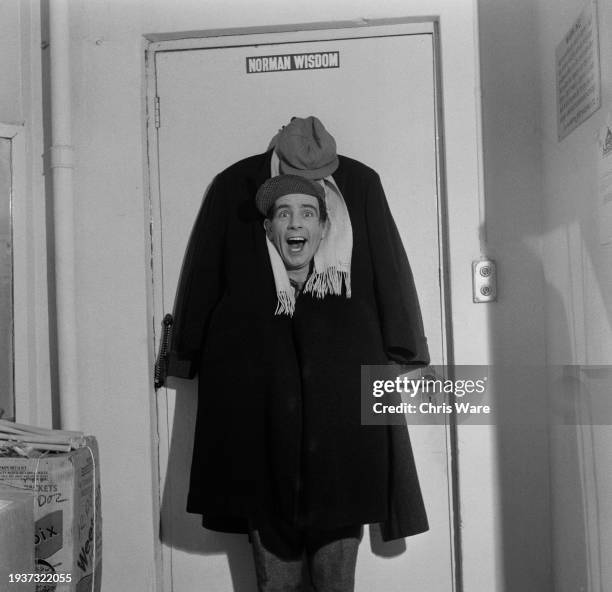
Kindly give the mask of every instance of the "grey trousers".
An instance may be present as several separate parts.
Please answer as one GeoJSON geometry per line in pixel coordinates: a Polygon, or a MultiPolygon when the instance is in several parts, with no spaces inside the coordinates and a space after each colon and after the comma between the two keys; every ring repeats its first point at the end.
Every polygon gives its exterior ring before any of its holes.
{"type": "Polygon", "coordinates": [[[287,558],[278,556],[263,545],[258,531],[251,531],[250,536],[253,552],[259,592],[305,592],[311,590],[315,592],[354,592],[356,559],[360,540],[360,534],[326,542],[321,545],[306,545],[301,555],[287,558]]]}

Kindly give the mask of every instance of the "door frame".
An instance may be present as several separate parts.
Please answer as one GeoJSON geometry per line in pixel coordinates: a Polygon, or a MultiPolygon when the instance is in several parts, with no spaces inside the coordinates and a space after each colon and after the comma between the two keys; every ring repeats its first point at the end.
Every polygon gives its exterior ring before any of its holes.
{"type": "MultiPolygon", "coordinates": [[[[458,286],[452,280],[450,271],[460,257],[450,254],[450,222],[454,219],[448,203],[449,185],[447,175],[448,168],[445,117],[454,117],[456,110],[442,89],[450,87],[444,75],[440,17],[401,18],[290,24],[266,27],[248,27],[146,35],[144,39],[143,66],[144,73],[143,106],[144,133],[146,140],[145,187],[145,204],[149,265],[147,270],[149,283],[148,304],[150,360],[154,360],[160,336],[161,321],[165,312],[162,307],[163,275],[160,245],[163,239],[154,241],[154,231],[160,227],[159,163],[157,146],[156,53],[215,47],[230,47],[230,38],[240,37],[240,45],[255,45],[265,35],[267,44],[272,36],[298,33],[302,42],[316,39],[317,32],[327,30],[350,29],[350,37],[367,36],[372,27],[396,27],[406,35],[411,27],[415,34],[432,34],[434,62],[434,80],[439,246],[440,259],[439,268],[444,364],[456,364],[456,342],[453,329],[457,314],[462,314],[461,307],[452,307],[458,296],[458,286]]],[[[446,425],[446,451],[449,491],[452,565],[454,592],[462,592],[465,586],[463,552],[466,534],[482,539],[482,525],[471,523],[469,533],[463,513],[462,493],[471,486],[460,479],[459,462],[460,455],[462,471],[467,467],[469,475],[481,473],[481,460],[478,450],[479,445],[491,437],[488,432],[473,438],[453,421],[446,425]]],[[[158,414],[158,397],[165,397],[165,388],[151,394],[153,473],[153,505],[155,514],[157,590],[171,590],[171,550],[162,546],[159,534],[159,520],[161,505],[160,479],[166,465],[169,451],[160,437],[161,430],[168,430],[168,415],[158,414]]],[[[474,165],[468,173],[472,178],[473,193],[469,214],[475,219],[472,225],[476,230],[482,226],[484,213],[482,190],[480,115],[480,98],[474,96],[474,137],[465,140],[473,140],[474,165]]],[[[482,358],[467,360],[459,358],[460,363],[483,364],[482,358]]],[[[487,483],[484,488],[494,490],[493,483],[487,483]]],[[[474,241],[479,244],[477,233],[474,241]]],[[[479,571],[475,565],[470,569],[479,571]]]]}
{"type": "Polygon", "coordinates": [[[11,142],[11,182],[10,211],[12,231],[12,248],[13,368],[14,420],[21,423],[38,423],[41,414],[36,412],[40,401],[39,396],[42,386],[49,383],[48,353],[42,355],[41,350],[48,341],[48,328],[38,312],[46,309],[46,283],[38,271],[36,258],[44,249],[44,235],[39,229],[40,216],[34,204],[34,198],[28,184],[27,159],[27,138],[28,130],[25,126],[0,122],[0,137],[11,142]]]}

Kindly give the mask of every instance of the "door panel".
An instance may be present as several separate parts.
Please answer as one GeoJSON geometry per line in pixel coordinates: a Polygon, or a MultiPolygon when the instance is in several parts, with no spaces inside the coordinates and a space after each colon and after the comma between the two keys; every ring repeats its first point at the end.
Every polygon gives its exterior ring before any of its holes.
{"type": "MultiPolygon", "coordinates": [[[[242,46],[230,37],[218,38],[223,47],[156,52],[156,82],[160,108],[160,126],[157,132],[160,229],[154,229],[155,252],[160,254],[161,309],[171,311],[185,246],[205,190],[215,174],[241,158],[265,151],[273,134],[293,116],[317,115],[336,139],[339,153],[360,160],[375,169],[380,175],[414,273],[433,362],[444,363],[443,320],[438,270],[439,253],[433,41],[431,34],[397,34],[396,27],[393,34],[354,38],[345,30],[342,39],[325,40],[326,31],[321,31],[318,40],[299,41],[300,34],[288,35],[284,42],[242,46]],[[246,57],[329,51],[339,52],[340,68],[246,74],[246,57]]],[[[174,592],[192,591],[194,582],[203,582],[207,591],[255,590],[247,538],[208,532],[200,528],[198,518],[184,513],[195,413],[195,385],[187,381],[177,381],[158,395],[160,426],[160,451],[162,483],[162,537],[174,592]]],[[[431,528],[428,533],[383,546],[374,528],[365,534],[360,550],[357,572],[357,590],[447,592],[452,589],[452,533],[449,497],[447,432],[444,426],[412,426],[410,432],[431,528]]]]}

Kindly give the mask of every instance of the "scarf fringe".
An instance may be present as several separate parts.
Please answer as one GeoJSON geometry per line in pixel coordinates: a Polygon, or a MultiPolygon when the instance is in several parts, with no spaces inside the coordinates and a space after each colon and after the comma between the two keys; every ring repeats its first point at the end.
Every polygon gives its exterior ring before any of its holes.
{"type": "Polygon", "coordinates": [[[314,272],[308,280],[304,288],[304,292],[313,294],[316,298],[323,299],[327,294],[342,295],[342,289],[344,284],[347,299],[351,297],[350,273],[346,271],[342,271],[335,267],[330,267],[322,272],[314,272]]]}
{"type": "Polygon", "coordinates": [[[278,303],[274,314],[277,315],[287,314],[288,316],[292,317],[295,309],[295,300],[285,291],[279,291],[277,294],[278,303]]]}

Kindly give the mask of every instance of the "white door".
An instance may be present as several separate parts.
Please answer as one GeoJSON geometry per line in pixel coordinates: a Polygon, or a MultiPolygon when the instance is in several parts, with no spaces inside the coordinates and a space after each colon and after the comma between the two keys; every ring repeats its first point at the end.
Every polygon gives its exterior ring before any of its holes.
{"type": "MultiPolygon", "coordinates": [[[[152,177],[155,323],[159,328],[163,313],[171,311],[185,246],[204,192],[216,173],[239,159],[265,151],[272,136],[294,116],[318,115],[337,141],[338,152],[368,164],[379,173],[414,272],[433,364],[445,363],[443,311],[439,273],[440,258],[439,239],[434,39],[431,23],[410,24],[213,37],[156,44],[150,55],[149,106],[159,100],[158,126],[150,119],[149,132],[152,177]],[[311,59],[315,69],[284,69],[296,61],[248,59],[316,53],[325,57],[311,59]]],[[[224,535],[201,529],[199,516],[185,514],[196,402],[196,384],[178,379],[157,393],[160,448],[161,537],[163,546],[165,591],[190,592],[197,587],[207,592],[256,591],[247,536],[224,535]]],[[[427,533],[385,545],[378,538],[375,529],[367,530],[360,548],[357,572],[357,590],[440,592],[453,590],[453,539],[448,428],[422,425],[409,429],[431,528],[427,533]]]]}

